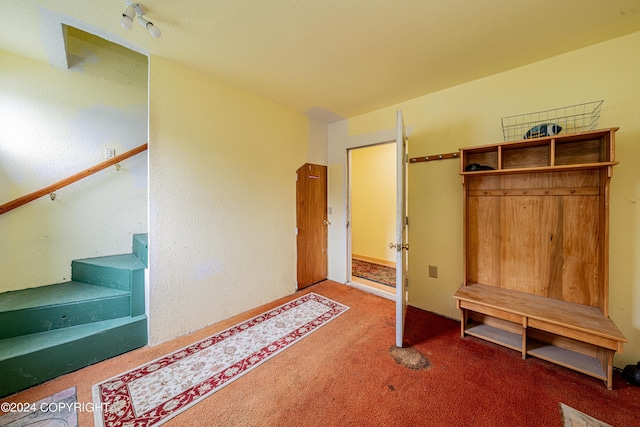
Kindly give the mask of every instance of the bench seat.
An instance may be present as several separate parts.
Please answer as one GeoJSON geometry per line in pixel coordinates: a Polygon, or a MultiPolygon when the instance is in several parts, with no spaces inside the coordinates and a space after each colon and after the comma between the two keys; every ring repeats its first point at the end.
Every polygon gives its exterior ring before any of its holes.
{"type": "Polygon", "coordinates": [[[610,390],[612,385],[613,355],[617,352],[622,353],[623,344],[627,341],[611,319],[603,315],[598,308],[478,283],[474,283],[460,288],[454,296],[462,313],[461,336],[472,335],[522,352],[522,357],[535,356],[604,380],[610,390]]]}

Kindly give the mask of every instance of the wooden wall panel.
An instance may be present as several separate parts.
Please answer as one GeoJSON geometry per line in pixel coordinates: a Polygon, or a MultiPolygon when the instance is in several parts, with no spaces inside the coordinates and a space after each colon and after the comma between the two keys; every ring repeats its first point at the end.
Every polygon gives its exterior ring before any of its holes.
{"type": "Polygon", "coordinates": [[[481,283],[494,286],[500,286],[499,280],[500,264],[500,198],[487,198],[469,197],[468,202],[469,221],[467,232],[468,254],[467,277],[470,282],[481,283]]]}
{"type": "Polygon", "coordinates": [[[563,293],[562,298],[566,301],[598,307],[598,289],[600,262],[599,249],[599,242],[601,238],[599,218],[599,198],[595,196],[564,196],[565,213],[563,217],[563,293]]]}
{"type": "Polygon", "coordinates": [[[598,170],[580,170],[576,171],[554,172],[548,175],[556,188],[598,188],[600,185],[600,175],[598,170]]]}
{"type": "Polygon", "coordinates": [[[513,189],[526,190],[536,188],[552,188],[552,181],[550,179],[548,174],[524,174],[503,175],[501,177],[500,189],[507,190],[513,189]]]}
{"type": "Polygon", "coordinates": [[[467,178],[467,186],[469,191],[484,190],[499,189],[501,184],[501,176],[493,175],[486,176],[476,176],[467,178]]]}
{"type": "Polygon", "coordinates": [[[597,139],[589,141],[573,141],[562,143],[557,143],[555,149],[556,156],[555,159],[555,164],[558,165],[577,164],[582,163],[594,163],[604,161],[605,155],[601,146],[601,141],[597,139]]]}
{"type": "Polygon", "coordinates": [[[501,287],[537,295],[548,296],[550,292],[558,293],[557,246],[553,239],[549,237],[557,233],[558,205],[554,197],[537,196],[501,197],[501,233],[503,237],[501,244],[501,260],[500,279],[501,287]]]}
{"type": "Polygon", "coordinates": [[[503,158],[503,168],[506,169],[533,167],[542,167],[550,165],[550,150],[548,145],[543,145],[541,146],[536,146],[519,148],[503,149],[502,160],[503,158]]]}
{"type": "Polygon", "coordinates": [[[541,267],[541,281],[539,295],[560,299],[563,297],[563,265],[564,255],[563,251],[564,231],[563,213],[565,208],[562,197],[544,197],[545,203],[541,204],[542,211],[540,213],[541,232],[539,238],[540,255],[545,261],[541,267]]]}

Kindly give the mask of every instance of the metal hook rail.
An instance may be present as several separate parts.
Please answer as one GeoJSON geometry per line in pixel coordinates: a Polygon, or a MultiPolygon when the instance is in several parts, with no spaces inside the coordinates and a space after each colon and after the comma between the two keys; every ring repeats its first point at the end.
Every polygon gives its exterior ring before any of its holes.
{"type": "Polygon", "coordinates": [[[449,153],[433,155],[419,157],[415,157],[410,159],[410,163],[415,163],[431,161],[438,160],[453,159],[457,159],[461,156],[459,152],[452,152],[454,153],[449,153]]]}

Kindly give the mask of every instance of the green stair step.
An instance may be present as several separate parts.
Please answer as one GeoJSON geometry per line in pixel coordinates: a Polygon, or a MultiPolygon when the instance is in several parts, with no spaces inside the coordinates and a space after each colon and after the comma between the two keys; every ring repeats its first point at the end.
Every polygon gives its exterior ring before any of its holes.
{"type": "Polygon", "coordinates": [[[88,283],[99,286],[122,290],[131,292],[131,314],[133,316],[144,313],[144,273],[145,265],[133,254],[124,254],[77,260],[72,261],[72,280],[88,283]]]}
{"type": "Polygon", "coordinates": [[[146,315],[108,320],[0,340],[0,398],[44,382],[56,377],[143,346],[147,344],[147,319],[146,315]]]}
{"type": "Polygon", "coordinates": [[[72,261],[72,280],[128,291],[130,290],[130,281],[131,273],[140,271],[143,275],[144,265],[134,254],[123,254],[76,260],[72,261]]]}
{"type": "Polygon", "coordinates": [[[125,291],[97,286],[84,283],[71,281],[63,283],[8,292],[0,294],[0,339],[46,331],[76,325],[121,317],[130,315],[130,293],[125,291]]]}
{"type": "Polygon", "coordinates": [[[148,234],[144,233],[145,234],[133,234],[133,254],[137,256],[144,265],[148,268],[148,234]]]}
{"type": "Polygon", "coordinates": [[[148,261],[148,234],[135,234],[133,238],[133,253],[77,260],[72,261],[72,281],[0,294],[0,398],[92,364],[143,346],[147,344],[147,318],[144,312],[144,274],[148,261]]]}

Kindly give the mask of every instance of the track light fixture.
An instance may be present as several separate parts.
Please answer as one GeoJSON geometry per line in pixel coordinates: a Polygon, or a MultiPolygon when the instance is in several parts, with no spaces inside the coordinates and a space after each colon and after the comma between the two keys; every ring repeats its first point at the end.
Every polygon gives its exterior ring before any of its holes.
{"type": "Polygon", "coordinates": [[[145,10],[141,4],[127,1],[125,3],[127,7],[123,13],[120,21],[121,25],[124,29],[130,30],[133,25],[133,21],[136,16],[139,23],[148,30],[149,33],[155,38],[160,37],[162,33],[159,28],[149,21],[144,18],[145,10]]]}

